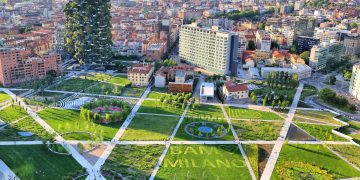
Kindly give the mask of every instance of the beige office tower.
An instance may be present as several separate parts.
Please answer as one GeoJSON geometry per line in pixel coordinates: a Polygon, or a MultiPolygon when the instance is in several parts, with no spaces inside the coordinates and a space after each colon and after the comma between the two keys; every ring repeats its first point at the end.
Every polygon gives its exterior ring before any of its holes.
{"type": "Polygon", "coordinates": [[[207,27],[200,27],[195,23],[187,25],[183,25],[180,30],[179,51],[180,58],[184,59],[191,64],[207,70],[213,73],[223,75],[223,74],[236,76],[237,74],[238,58],[237,60],[238,44],[238,35],[234,32],[222,30],[215,26],[211,28],[207,27]]]}

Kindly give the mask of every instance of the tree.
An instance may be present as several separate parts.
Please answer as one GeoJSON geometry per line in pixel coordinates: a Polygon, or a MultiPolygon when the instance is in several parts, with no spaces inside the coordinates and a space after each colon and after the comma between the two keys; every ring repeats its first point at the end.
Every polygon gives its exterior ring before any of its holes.
{"type": "Polygon", "coordinates": [[[263,106],[266,106],[267,104],[268,99],[268,95],[266,95],[263,100],[263,106]]]}
{"type": "Polygon", "coordinates": [[[255,42],[253,40],[249,40],[248,45],[248,50],[255,50],[256,49],[255,42]]]}
{"type": "Polygon", "coordinates": [[[293,54],[297,53],[297,49],[296,45],[292,45],[289,50],[289,52],[293,54]]]}
{"type": "Polygon", "coordinates": [[[304,59],[305,63],[308,64],[309,64],[310,51],[309,53],[309,51],[305,51],[300,54],[300,58],[304,59]]]}
{"type": "Polygon", "coordinates": [[[252,96],[251,99],[252,102],[255,103],[257,102],[257,96],[255,95],[256,96],[252,96]]]}
{"type": "Polygon", "coordinates": [[[273,48],[278,49],[279,48],[279,44],[275,41],[272,41],[271,44],[271,49],[275,49],[273,48]]]}
{"type": "Polygon", "coordinates": [[[276,104],[276,101],[274,99],[272,102],[272,108],[275,108],[276,104]]]}
{"type": "Polygon", "coordinates": [[[330,76],[327,78],[329,85],[335,85],[336,81],[336,77],[334,76],[330,76]]]}
{"type": "Polygon", "coordinates": [[[265,30],[265,24],[261,22],[260,23],[259,22],[257,26],[259,30],[265,30]]]}
{"type": "Polygon", "coordinates": [[[359,27],[358,26],[356,22],[351,22],[353,23],[349,23],[351,24],[349,25],[351,29],[359,27]]]}
{"type": "Polygon", "coordinates": [[[328,88],[323,88],[325,89],[320,90],[319,94],[319,98],[322,100],[327,102],[332,101],[335,99],[336,95],[336,93],[332,90],[328,88]]]}
{"type": "Polygon", "coordinates": [[[67,3],[64,9],[65,19],[66,19],[65,26],[65,47],[69,54],[71,54],[81,65],[93,63],[105,64],[110,62],[112,54],[111,45],[112,47],[111,21],[110,6],[111,8],[110,0],[93,1],[91,0],[74,0],[67,3]]]}
{"type": "Polygon", "coordinates": [[[343,72],[343,76],[344,80],[349,81],[350,81],[352,74],[352,72],[348,70],[344,70],[343,72]]]}

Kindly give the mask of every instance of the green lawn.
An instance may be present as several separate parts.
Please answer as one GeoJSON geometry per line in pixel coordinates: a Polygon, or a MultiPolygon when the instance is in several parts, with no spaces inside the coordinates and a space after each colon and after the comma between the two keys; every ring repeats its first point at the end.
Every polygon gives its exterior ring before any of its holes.
{"type": "Polygon", "coordinates": [[[319,121],[332,124],[341,125],[342,123],[333,119],[336,115],[330,112],[324,111],[315,111],[301,110],[297,110],[294,117],[294,121],[306,122],[307,119],[311,121],[312,120],[319,121]]]}
{"type": "Polygon", "coordinates": [[[11,96],[7,95],[5,92],[1,91],[0,92],[0,103],[6,102],[7,101],[11,99],[11,96]]]}
{"type": "Polygon", "coordinates": [[[116,76],[112,77],[108,80],[106,81],[108,82],[116,85],[120,85],[125,86],[130,84],[131,83],[128,79],[127,76],[116,76]]]}
{"type": "Polygon", "coordinates": [[[316,88],[316,87],[306,84],[305,84],[301,94],[300,100],[305,100],[305,98],[313,95],[316,95],[318,92],[316,88]]]}
{"type": "Polygon", "coordinates": [[[180,118],[181,117],[167,117],[161,116],[141,115],[136,115],[121,138],[121,140],[127,141],[142,140],[168,140],[170,136],[177,124],[180,118]]]}
{"type": "Polygon", "coordinates": [[[259,156],[259,148],[257,144],[244,144],[242,146],[247,157],[249,161],[253,171],[257,179],[259,178],[258,166],[259,156]]]}
{"type": "Polygon", "coordinates": [[[224,107],[229,117],[229,118],[240,119],[248,119],[267,120],[282,120],[284,119],[280,116],[272,112],[261,111],[257,110],[247,109],[234,107],[228,106],[226,106],[224,107]]]}
{"type": "Polygon", "coordinates": [[[281,122],[274,122],[254,121],[253,121],[232,120],[232,124],[240,140],[276,140],[278,137],[280,132],[283,125],[283,123],[281,122]]]}
{"type": "Polygon", "coordinates": [[[4,161],[20,179],[33,180],[64,179],[73,179],[66,176],[83,173],[82,167],[70,156],[58,155],[52,153],[43,145],[17,145],[15,146],[0,146],[0,159],[4,161]]]}
{"type": "Polygon", "coordinates": [[[147,98],[156,99],[160,99],[162,96],[170,94],[170,93],[167,88],[158,88],[154,87],[150,90],[152,91],[149,93],[147,98]]]}
{"type": "MultiPolygon", "coordinates": [[[[226,120],[224,119],[206,119],[192,118],[188,118],[186,117],[181,124],[175,136],[174,140],[178,141],[189,140],[193,141],[210,140],[234,140],[233,134],[232,133],[226,120]],[[209,135],[210,136],[201,138],[202,137],[195,137],[198,135],[195,131],[194,134],[195,136],[188,134],[185,130],[186,125],[187,125],[194,122],[199,122],[199,126],[194,129],[197,129],[201,127],[201,122],[206,122],[215,123],[221,126],[222,125],[224,130],[223,137],[214,137],[209,134],[209,135]]],[[[218,132],[218,129],[212,129],[213,132],[218,132]]],[[[192,133],[190,128],[189,130],[188,128],[188,132],[192,133]]]]}
{"type": "Polygon", "coordinates": [[[353,140],[359,144],[360,144],[360,122],[349,120],[351,121],[347,121],[348,124],[349,122],[349,126],[348,127],[340,128],[340,132],[345,134],[354,138],[353,140]]]}
{"type": "Polygon", "coordinates": [[[163,105],[160,101],[154,100],[145,100],[142,104],[138,111],[140,113],[145,113],[162,114],[176,115],[180,115],[183,113],[183,109],[169,106],[170,105],[163,105]]]}
{"type": "MultiPolygon", "coordinates": [[[[39,116],[43,119],[53,128],[58,132],[62,133],[66,132],[81,131],[90,132],[95,134],[99,137],[101,133],[104,139],[105,140],[111,140],[117,132],[121,125],[121,122],[115,123],[111,123],[106,125],[104,124],[99,124],[91,123],[82,119],[78,110],[71,110],[56,108],[48,108],[38,113],[39,116]]],[[[82,134],[73,134],[73,136],[66,136],[71,140],[88,140],[83,138],[89,137],[82,134]]]]}
{"type": "Polygon", "coordinates": [[[17,105],[11,105],[1,110],[0,111],[0,119],[4,121],[5,122],[12,122],[27,115],[27,113],[24,109],[17,105]]]}
{"type": "Polygon", "coordinates": [[[169,150],[155,178],[156,179],[214,179],[212,180],[221,179],[240,179],[251,179],[251,176],[237,145],[171,145],[169,150]]]}
{"type": "Polygon", "coordinates": [[[191,117],[195,117],[212,118],[225,118],[220,106],[212,105],[201,104],[197,106],[196,105],[195,109],[189,108],[189,110],[187,112],[186,116],[191,117]]]}
{"type": "Polygon", "coordinates": [[[324,141],[345,141],[347,140],[343,138],[332,133],[331,131],[337,127],[332,126],[320,125],[309,124],[299,123],[294,123],[302,129],[309,133],[311,135],[315,137],[316,139],[324,141]]]}
{"type": "Polygon", "coordinates": [[[145,87],[127,87],[123,89],[121,94],[120,94],[121,96],[134,97],[138,97],[140,98],[144,92],[145,91],[145,87]]]}
{"type": "Polygon", "coordinates": [[[104,164],[101,169],[102,174],[108,179],[123,179],[119,176],[116,174],[120,174],[126,179],[148,179],[150,176],[161,154],[164,149],[164,145],[117,145],[113,150],[109,157],[104,164]]]}
{"type": "Polygon", "coordinates": [[[29,117],[27,117],[16,123],[8,126],[1,130],[0,131],[0,141],[25,141],[44,140],[50,138],[50,134],[37,123],[33,118],[29,117]],[[17,134],[19,132],[30,132],[34,134],[33,136],[29,137],[23,137],[17,134]]]}
{"type": "Polygon", "coordinates": [[[337,156],[330,151],[322,145],[309,145],[300,144],[296,145],[283,145],[281,152],[271,179],[302,179],[308,177],[309,175],[313,178],[310,179],[338,179],[356,177],[360,177],[360,172],[359,172],[337,156]],[[291,176],[289,177],[283,177],[285,176],[291,176]]]}
{"type": "Polygon", "coordinates": [[[354,145],[328,145],[331,149],[338,153],[345,158],[350,162],[357,166],[358,167],[360,167],[360,156],[359,158],[360,152],[360,147],[358,147],[354,145]]]}
{"type": "Polygon", "coordinates": [[[53,90],[72,91],[76,92],[84,90],[89,87],[98,83],[97,81],[86,79],[75,77],[77,78],[74,78],[63,81],[60,83],[56,85],[51,87],[50,89],[53,90]]]}

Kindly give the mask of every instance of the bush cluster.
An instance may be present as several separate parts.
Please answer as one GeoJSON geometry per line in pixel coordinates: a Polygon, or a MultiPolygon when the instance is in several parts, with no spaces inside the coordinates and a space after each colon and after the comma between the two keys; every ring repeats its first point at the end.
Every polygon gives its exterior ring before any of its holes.
{"type": "Polygon", "coordinates": [[[94,101],[86,104],[81,108],[80,115],[84,120],[98,122],[103,122],[104,120],[107,122],[117,122],[122,121],[127,117],[131,110],[131,108],[129,104],[123,101],[111,100],[101,100],[97,101],[94,101]],[[113,112],[109,111],[109,106],[118,107],[122,109],[122,110],[118,112],[113,111],[113,112]],[[105,111],[103,112],[95,112],[92,110],[99,107],[104,107],[105,111]]]}

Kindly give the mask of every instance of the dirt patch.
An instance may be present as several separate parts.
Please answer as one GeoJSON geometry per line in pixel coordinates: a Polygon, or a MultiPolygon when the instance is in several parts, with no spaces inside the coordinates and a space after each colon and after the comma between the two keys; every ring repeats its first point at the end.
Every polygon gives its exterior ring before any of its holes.
{"type": "Polygon", "coordinates": [[[95,165],[97,161],[101,156],[106,149],[108,145],[102,144],[93,150],[86,153],[83,153],[84,158],[90,163],[90,164],[95,165]]]}
{"type": "Polygon", "coordinates": [[[309,135],[304,131],[296,126],[292,124],[291,124],[286,138],[290,140],[297,141],[315,141],[317,140],[313,137],[309,135]]]}
{"type": "Polygon", "coordinates": [[[274,146],[273,144],[259,144],[258,153],[258,170],[259,176],[260,178],[264,170],[267,163],[269,157],[274,146]]]}

